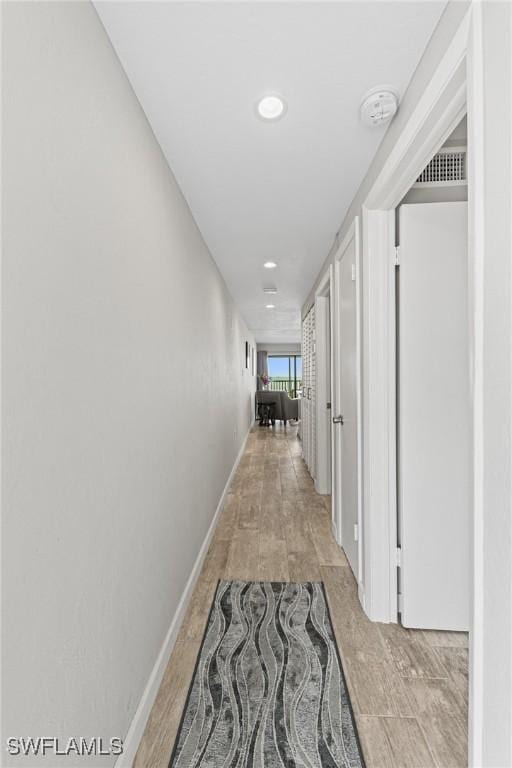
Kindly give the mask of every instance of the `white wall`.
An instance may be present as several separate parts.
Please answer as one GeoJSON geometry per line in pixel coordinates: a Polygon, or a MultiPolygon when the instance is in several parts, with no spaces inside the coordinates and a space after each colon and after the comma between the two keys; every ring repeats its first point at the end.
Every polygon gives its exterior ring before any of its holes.
{"type": "MultiPolygon", "coordinates": [[[[254,341],[238,314],[91,4],[85,3],[3,3],[3,553],[3,735],[8,736],[125,736],[248,428],[255,381],[244,368],[244,340],[254,341]]],[[[26,764],[26,760],[2,755],[2,766],[26,764]]],[[[59,765],[77,764],[77,759],[59,757],[59,765]]]]}

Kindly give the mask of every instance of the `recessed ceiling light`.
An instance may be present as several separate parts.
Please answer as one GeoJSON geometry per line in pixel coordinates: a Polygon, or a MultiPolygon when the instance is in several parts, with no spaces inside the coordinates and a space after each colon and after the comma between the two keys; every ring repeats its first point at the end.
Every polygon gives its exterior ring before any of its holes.
{"type": "Polygon", "coordinates": [[[260,99],[257,105],[257,114],[262,120],[273,121],[279,119],[286,113],[286,105],[284,99],[280,96],[276,94],[270,94],[260,99]]]}
{"type": "Polygon", "coordinates": [[[268,261],[263,264],[263,266],[267,269],[272,269],[277,267],[277,265],[275,262],[271,261],[268,261]]]}
{"type": "Polygon", "coordinates": [[[275,307],[275,305],[273,304],[267,304],[266,307],[268,309],[274,309],[275,307]]]}

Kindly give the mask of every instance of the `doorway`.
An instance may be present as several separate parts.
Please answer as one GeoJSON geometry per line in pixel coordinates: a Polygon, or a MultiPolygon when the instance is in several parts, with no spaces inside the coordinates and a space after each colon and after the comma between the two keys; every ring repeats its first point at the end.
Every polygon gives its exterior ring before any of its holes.
{"type": "MultiPolygon", "coordinates": [[[[314,476],[316,492],[331,495],[331,525],[336,542],[342,547],[360,589],[362,569],[362,426],[361,409],[360,254],[359,219],[355,217],[352,226],[337,251],[334,264],[329,267],[316,291],[314,304],[304,321],[303,328],[307,330],[310,318],[314,315],[314,336],[313,343],[306,332],[303,340],[305,347],[314,346],[315,392],[314,402],[315,414],[315,471],[314,476]]],[[[307,400],[306,407],[312,404],[307,400]]]]}
{"type": "Polygon", "coordinates": [[[267,360],[269,380],[268,388],[271,390],[286,390],[291,398],[296,398],[302,387],[302,356],[299,354],[269,354],[267,360]]]}
{"type": "Polygon", "coordinates": [[[396,391],[397,543],[399,558],[397,585],[397,610],[405,627],[438,630],[468,631],[470,625],[471,426],[467,180],[466,165],[467,137],[465,117],[427,165],[397,208],[396,223],[396,391]]]}
{"type": "Polygon", "coordinates": [[[400,563],[399,610],[403,626],[427,629],[468,631],[469,627],[470,594],[471,460],[469,353],[468,327],[467,202],[403,204],[400,208],[400,253],[398,306],[399,310],[397,393],[398,435],[398,544],[401,554],[400,563]]]}
{"type": "Polygon", "coordinates": [[[314,479],[316,492],[323,495],[330,495],[332,488],[332,434],[331,415],[332,367],[331,363],[332,349],[331,309],[332,269],[328,274],[317,291],[315,298],[315,344],[316,364],[315,368],[316,382],[315,388],[316,392],[316,451],[317,456],[316,471],[314,479]]]}
{"type": "Polygon", "coordinates": [[[343,548],[358,584],[361,579],[361,424],[360,369],[360,309],[359,286],[360,253],[358,217],[353,224],[339,249],[334,263],[332,317],[332,457],[332,507],[333,527],[338,544],[343,548]]]}

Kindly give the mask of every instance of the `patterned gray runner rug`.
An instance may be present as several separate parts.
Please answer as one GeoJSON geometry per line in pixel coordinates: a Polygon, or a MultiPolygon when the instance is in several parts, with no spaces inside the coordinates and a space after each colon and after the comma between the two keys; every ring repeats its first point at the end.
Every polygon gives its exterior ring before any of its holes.
{"type": "Polygon", "coordinates": [[[216,592],[170,763],[171,768],[344,768],[363,768],[364,763],[322,583],[231,582],[220,581],[216,592]]]}

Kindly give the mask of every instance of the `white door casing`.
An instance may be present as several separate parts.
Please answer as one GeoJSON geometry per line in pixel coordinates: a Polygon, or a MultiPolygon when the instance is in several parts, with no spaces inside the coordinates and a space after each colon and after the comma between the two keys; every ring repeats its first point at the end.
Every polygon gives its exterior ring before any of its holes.
{"type": "Polygon", "coordinates": [[[316,465],[315,486],[317,493],[325,495],[331,493],[331,410],[330,406],[331,396],[331,365],[330,296],[328,292],[328,295],[317,295],[315,300],[316,350],[316,364],[315,368],[316,384],[316,465]]]}
{"type": "Polygon", "coordinates": [[[316,475],[316,413],[315,404],[316,400],[315,393],[316,384],[315,367],[315,308],[313,305],[302,323],[302,346],[303,380],[301,404],[301,425],[300,430],[302,442],[302,452],[304,460],[313,479],[316,475]]]}
{"type": "MultiPolygon", "coordinates": [[[[335,261],[333,272],[333,289],[331,297],[331,344],[332,348],[331,363],[331,419],[337,418],[341,412],[340,365],[339,344],[339,303],[338,296],[339,274],[339,262],[335,261]]],[[[341,481],[341,436],[339,426],[332,421],[331,440],[332,470],[331,474],[332,480],[332,495],[331,506],[332,528],[337,543],[341,546],[341,510],[342,504],[341,481]]]]}
{"type": "Polygon", "coordinates": [[[338,543],[343,547],[358,583],[361,579],[361,549],[362,537],[361,514],[361,454],[360,369],[360,341],[359,324],[360,312],[359,289],[359,235],[358,218],[339,249],[334,265],[333,318],[332,332],[333,360],[332,417],[337,420],[333,424],[333,526],[336,531],[338,543]]]}

